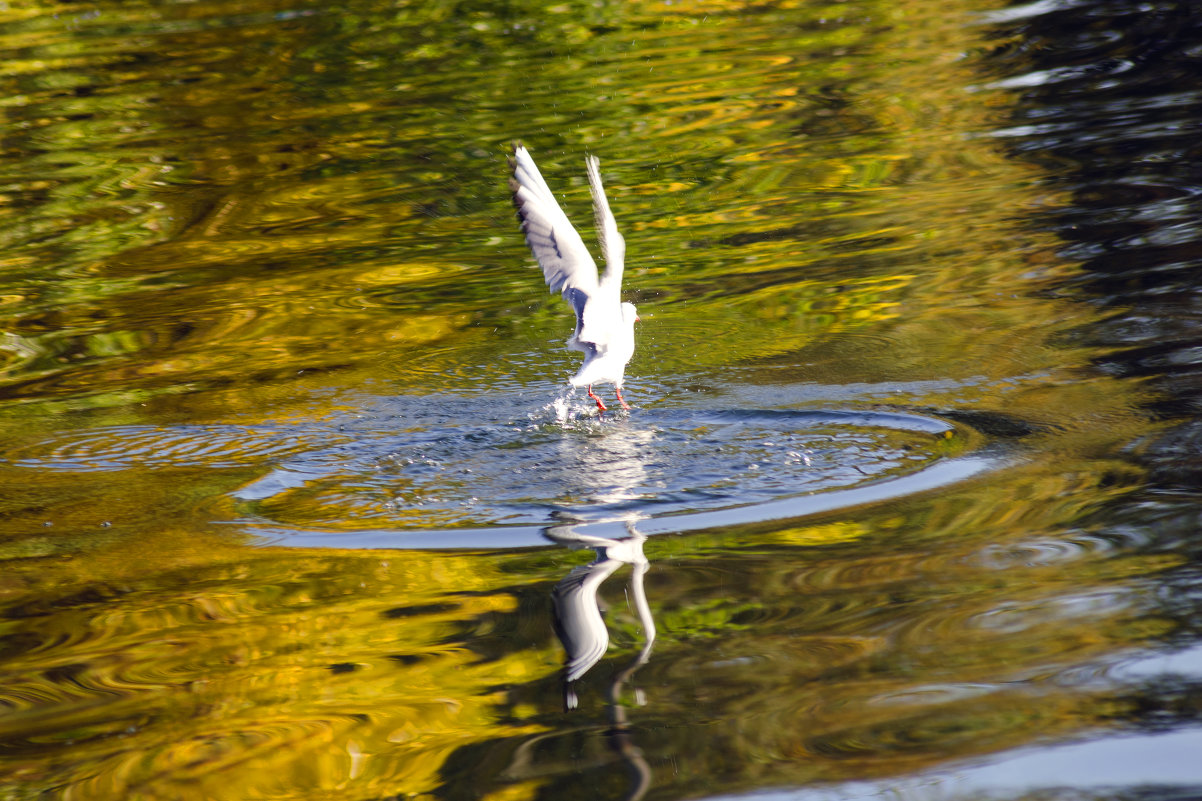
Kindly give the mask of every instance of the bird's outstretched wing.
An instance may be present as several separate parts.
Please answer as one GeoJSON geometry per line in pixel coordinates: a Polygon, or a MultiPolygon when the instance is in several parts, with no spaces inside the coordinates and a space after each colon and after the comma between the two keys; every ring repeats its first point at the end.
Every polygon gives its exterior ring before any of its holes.
{"type": "Polygon", "coordinates": [[[599,158],[589,155],[586,159],[588,176],[593,203],[596,228],[606,266],[605,271],[600,280],[600,288],[615,295],[619,294],[624,270],[625,242],[618,229],[605,195],[599,169],[599,158]]]}
{"type": "MultiPolygon", "coordinates": [[[[525,147],[516,144],[511,160],[512,176],[509,182],[517,212],[529,247],[542,268],[546,282],[552,292],[574,289],[583,293],[586,299],[596,293],[598,288],[597,267],[579,235],[563,212],[525,147]]],[[[584,304],[573,301],[572,305],[580,316],[584,304]]]]}

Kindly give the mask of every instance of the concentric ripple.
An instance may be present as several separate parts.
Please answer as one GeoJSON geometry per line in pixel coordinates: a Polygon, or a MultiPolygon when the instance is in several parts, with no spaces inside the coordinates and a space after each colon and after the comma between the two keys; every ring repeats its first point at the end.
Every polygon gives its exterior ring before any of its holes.
{"type": "Polygon", "coordinates": [[[356,444],[354,451],[340,449],[341,458],[330,459],[328,453],[313,453],[286,460],[261,479],[237,491],[247,514],[290,528],[344,530],[382,528],[408,530],[585,523],[628,518],[643,518],[757,504],[803,493],[815,493],[913,472],[935,460],[951,427],[940,421],[898,414],[826,412],[651,410],[602,422],[586,418],[560,422],[534,419],[522,425],[435,424],[356,444]]]}
{"type": "Polygon", "coordinates": [[[545,542],[540,533],[549,526],[618,527],[637,519],[644,531],[676,531],[789,517],[924,489],[977,472],[985,463],[962,456],[971,449],[972,429],[930,416],[890,411],[662,408],[654,405],[600,418],[580,395],[522,411],[520,394],[471,398],[413,397],[368,400],[361,413],[298,425],[119,426],[58,435],[48,440],[13,444],[0,457],[15,467],[81,472],[186,468],[257,468],[257,477],[232,492],[241,524],[274,540],[345,547],[515,546],[545,542]]]}
{"type": "MultiPolygon", "coordinates": [[[[207,426],[183,426],[172,428],[149,426],[117,426],[59,435],[51,439],[13,448],[0,456],[0,460],[20,467],[84,472],[117,470],[133,468],[200,467],[212,468],[235,467],[258,464],[266,460],[312,449],[314,442],[304,432],[265,428],[211,425],[207,426]]],[[[329,436],[323,438],[323,444],[329,445],[329,436]]]]}

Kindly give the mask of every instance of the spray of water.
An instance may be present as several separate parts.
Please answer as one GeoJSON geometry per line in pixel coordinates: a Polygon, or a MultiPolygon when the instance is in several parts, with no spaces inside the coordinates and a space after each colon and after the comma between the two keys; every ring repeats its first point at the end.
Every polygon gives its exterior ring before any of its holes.
{"type": "Polygon", "coordinates": [[[538,414],[530,416],[535,420],[539,414],[551,417],[549,421],[544,418],[543,422],[562,429],[592,428],[606,419],[597,415],[595,404],[583,399],[576,388],[569,386],[562,389],[556,398],[541,408],[538,414]]]}

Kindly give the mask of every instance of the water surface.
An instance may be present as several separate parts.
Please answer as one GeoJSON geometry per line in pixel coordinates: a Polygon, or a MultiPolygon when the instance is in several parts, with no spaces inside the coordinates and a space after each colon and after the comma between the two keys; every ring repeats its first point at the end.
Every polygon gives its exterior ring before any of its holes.
{"type": "Polygon", "coordinates": [[[1195,96],[1202,24],[1188,3],[1093,0],[1004,6],[986,2],[504,4],[99,3],[0,8],[0,486],[0,788],[6,798],[876,798],[1173,798],[1197,795],[1199,664],[1197,560],[1198,191],[1195,96]],[[525,141],[588,242],[592,237],[583,155],[596,152],[628,251],[626,290],[643,317],[625,392],[634,409],[604,416],[564,386],[576,363],[562,347],[573,321],[528,258],[507,196],[505,154],[513,139],[525,141]]]}

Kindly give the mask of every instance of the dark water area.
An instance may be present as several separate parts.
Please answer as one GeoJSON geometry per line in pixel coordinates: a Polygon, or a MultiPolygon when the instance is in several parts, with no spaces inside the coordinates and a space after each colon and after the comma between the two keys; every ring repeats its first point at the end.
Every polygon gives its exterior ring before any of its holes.
{"type": "Polygon", "coordinates": [[[422,4],[8,4],[0,8],[0,799],[876,799],[1174,799],[1202,797],[1202,586],[1196,530],[1202,515],[1202,214],[1202,12],[1186,2],[838,3],[422,4]],[[629,257],[625,292],[645,317],[625,391],[635,408],[603,417],[565,385],[577,362],[561,349],[572,319],[532,267],[507,198],[505,152],[523,139],[590,242],[584,152],[597,152],[629,257]]]}
{"type": "Polygon", "coordinates": [[[1020,76],[1003,80],[1023,89],[1011,129],[999,133],[1010,140],[1013,156],[1048,166],[1048,182],[1071,193],[1071,202],[1048,219],[1050,229],[1067,243],[1062,256],[1081,262],[1081,272],[1068,287],[1113,312],[1111,318],[1091,327],[1092,338],[1112,351],[1099,361],[1099,368],[1126,377],[1150,377],[1163,397],[1150,404],[1164,419],[1189,418],[1196,413],[1195,339],[1198,252],[1199,145],[1194,136],[1198,123],[1191,113],[1200,96],[1193,73],[1199,55],[1202,18],[1186,4],[1076,4],[1024,19],[1020,7],[1014,24],[1002,26],[1003,36],[1018,36],[1018,43],[993,54],[989,62],[1001,71],[1017,70],[1020,76]]]}
{"type": "MultiPolygon", "coordinates": [[[[1021,90],[1010,128],[1001,132],[1013,157],[1046,166],[1049,184],[1067,193],[1069,200],[1042,222],[1065,242],[1060,255],[1080,263],[1080,271],[1060,290],[1099,307],[1104,317],[1077,334],[1106,351],[1094,360],[1099,371],[1150,387],[1144,409],[1164,427],[1130,444],[1129,458],[1145,471],[1140,489],[1090,515],[1095,524],[1134,535],[1142,552],[1176,554],[1183,563],[1157,577],[1155,595],[1169,629],[1162,638],[1167,670],[1134,683],[1123,699],[1132,711],[1122,719],[1123,728],[1148,733],[1174,732],[1197,725],[1202,689],[1193,661],[1198,641],[1198,531],[1202,457],[1199,423],[1200,305],[1202,284],[1202,176],[1197,111],[1202,94],[1195,73],[1202,54],[1202,13],[1188,3],[1098,3],[1017,6],[998,15],[1003,43],[987,60],[1005,83],[1021,90]]],[[[1197,796],[1202,784],[1192,769],[1175,776],[1171,758],[1150,771],[1144,788],[1108,790],[1102,797],[1176,798],[1197,796]]],[[[1119,749],[1115,760],[1157,762],[1152,753],[1119,749]]]]}

